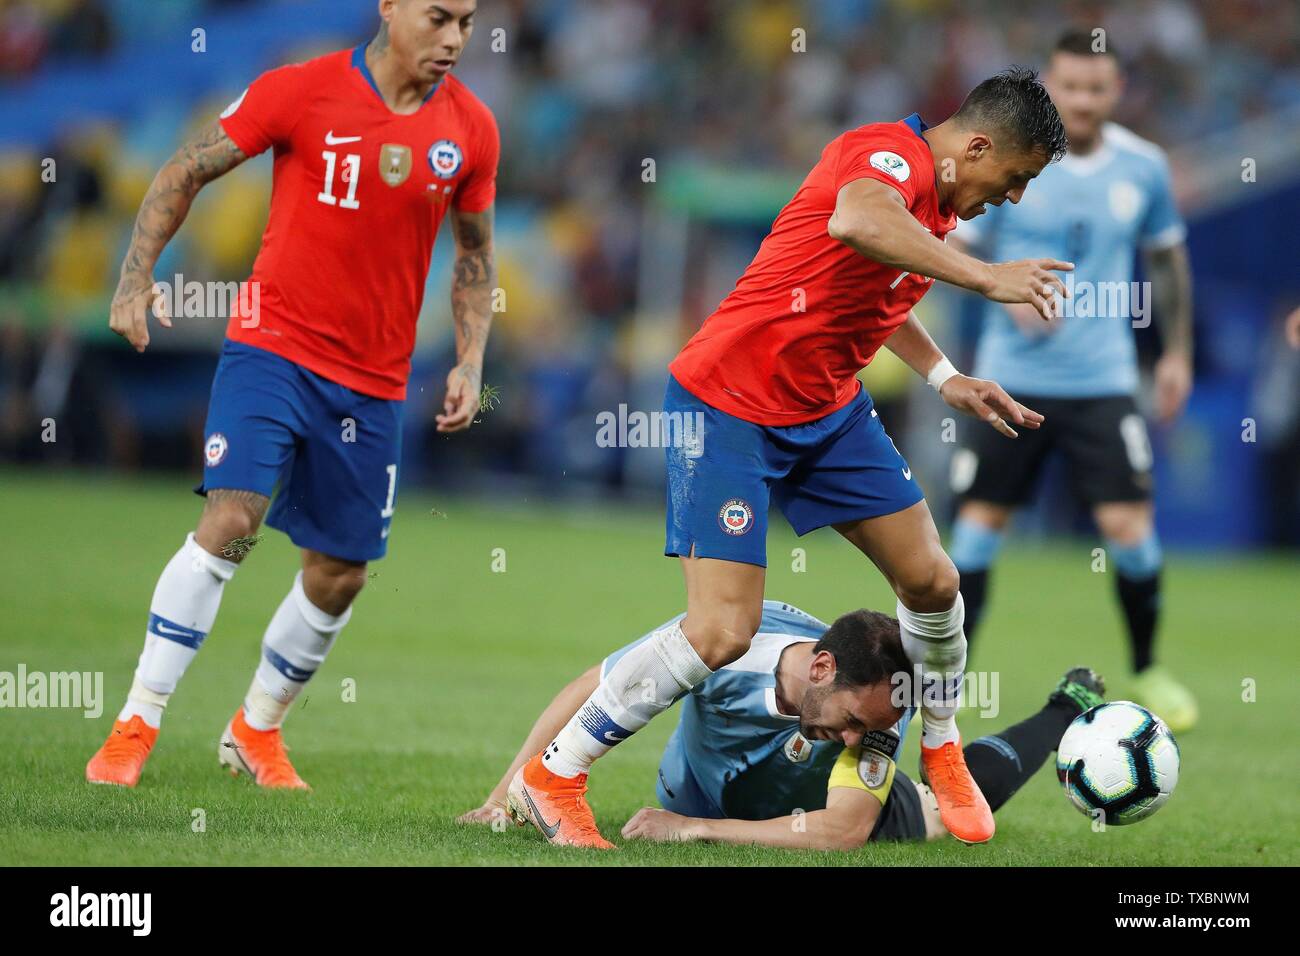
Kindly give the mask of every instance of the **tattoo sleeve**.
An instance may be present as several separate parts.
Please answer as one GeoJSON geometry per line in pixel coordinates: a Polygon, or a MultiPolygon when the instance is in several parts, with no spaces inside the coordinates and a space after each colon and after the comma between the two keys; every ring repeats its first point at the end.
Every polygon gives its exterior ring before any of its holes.
{"type": "Polygon", "coordinates": [[[452,224],[457,248],[451,294],[452,313],[455,329],[458,361],[462,366],[469,365],[481,368],[492,319],[492,297],[496,279],[496,270],[493,246],[493,206],[479,213],[452,212],[452,224]]]}
{"type": "Polygon", "coordinates": [[[1181,243],[1170,248],[1148,253],[1145,262],[1151,287],[1152,306],[1159,329],[1163,349],[1167,351],[1184,351],[1191,354],[1193,342],[1192,311],[1192,284],[1190,264],[1186,246],[1181,243]]]}
{"type": "Polygon", "coordinates": [[[228,136],[217,120],[181,147],[157,173],[142,203],[134,225],[132,240],[122,267],[122,274],[150,274],[163,249],[185,220],[193,200],[203,186],[244,162],[247,158],[228,136]]]}

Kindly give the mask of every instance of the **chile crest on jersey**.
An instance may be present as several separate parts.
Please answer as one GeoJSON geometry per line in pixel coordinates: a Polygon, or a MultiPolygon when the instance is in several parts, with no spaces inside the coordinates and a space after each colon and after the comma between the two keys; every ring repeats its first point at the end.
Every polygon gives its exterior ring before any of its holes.
{"type": "Polygon", "coordinates": [[[445,139],[432,144],[428,154],[428,162],[435,175],[442,179],[452,179],[460,170],[464,161],[462,150],[453,140],[445,139]]]}

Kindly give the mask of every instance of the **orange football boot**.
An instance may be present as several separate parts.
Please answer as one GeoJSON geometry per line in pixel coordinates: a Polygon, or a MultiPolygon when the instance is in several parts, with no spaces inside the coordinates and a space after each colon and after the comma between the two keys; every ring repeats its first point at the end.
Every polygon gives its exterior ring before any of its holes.
{"type": "Polygon", "coordinates": [[[602,849],[615,849],[614,845],[603,838],[599,832],[591,809],[585,798],[587,773],[571,778],[557,776],[546,768],[539,753],[517,771],[508,789],[507,810],[520,827],[532,822],[551,844],[602,849]]]}
{"type": "Polygon", "coordinates": [[[947,743],[938,748],[921,747],[922,774],[938,801],[941,819],[948,831],[959,840],[967,844],[982,843],[991,839],[995,831],[994,817],[986,800],[970,773],[959,741],[947,743]]]}
{"type": "Polygon", "coordinates": [[[136,786],[146,761],[156,741],[159,730],[149,726],[140,716],[134,715],[127,721],[116,720],[106,741],[88,762],[85,772],[87,781],[97,784],[108,784],[129,787],[136,786]]]}
{"type": "Polygon", "coordinates": [[[247,725],[242,705],[223,731],[218,750],[219,763],[229,768],[233,777],[242,772],[249,774],[260,787],[310,790],[308,784],[300,778],[289,760],[280,729],[260,731],[247,725]]]}

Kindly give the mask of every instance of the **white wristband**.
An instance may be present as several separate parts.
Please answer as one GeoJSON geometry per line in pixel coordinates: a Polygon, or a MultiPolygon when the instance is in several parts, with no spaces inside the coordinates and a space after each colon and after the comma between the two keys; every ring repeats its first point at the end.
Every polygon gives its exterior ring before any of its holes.
{"type": "Polygon", "coordinates": [[[939,362],[935,364],[928,374],[927,383],[937,391],[941,389],[943,384],[951,378],[959,374],[951,362],[947,357],[943,357],[939,362]]]}

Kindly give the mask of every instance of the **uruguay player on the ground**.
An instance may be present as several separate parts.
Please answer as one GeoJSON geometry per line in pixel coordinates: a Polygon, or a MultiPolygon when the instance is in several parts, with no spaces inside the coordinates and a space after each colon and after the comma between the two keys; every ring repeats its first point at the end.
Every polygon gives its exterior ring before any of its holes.
{"type": "Polygon", "coordinates": [[[130,693],[106,742],[85,768],[90,782],[134,786],[158,734],[163,709],[215,621],[224,586],[232,577],[264,517],[302,549],[302,570],[264,633],[261,659],[246,697],[227,726],[218,749],[222,763],[268,787],[306,788],[286,755],[280,728],[288,709],[333,646],[367,577],[367,562],[384,556],[397,487],[402,414],[417,323],[437,228],[449,214],[457,247],[451,303],[459,364],[448,374],[440,432],[467,429],[478,410],[494,273],[492,227],[499,140],[490,111],[450,73],[470,35],[476,0],[377,0],[382,26],[372,43],[264,73],[204,132],[180,149],[156,177],[142,205],[112,307],[110,327],[142,352],[150,340],[145,317],[154,296],[152,270],[202,186],[270,147],[275,156],[270,214],[251,281],[260,284],[260,313],[236,309],[214,379],[206,431],[203,510],[196,529],[166,566],[152,596],[146,640],[130,693]]]}
{"type": "Polygon", "coordinates": [[[1046,92],[1030,70],[1012,70],[979,84],[955,115],[931,129],[918,117],[860,127],[831,141],[734,288],[671,365],[664,412],[704,420],[702,440],[668,448],[667,555],[680,556],[686,580],[687,614],[621,659],[604,678],[589,701],[514,781],[510,796],[554,842],[606,848],[584,796],[590,764],[712,673],[747,653],[762,616],[768,505],[774,499],[799,534],[832,525],[880,568],[895,589],[907,656],[923,669],[922,750],[946,827],[963,841],[980,842],[993,836],[993,816],[965,766],[953,716],[966,653],[957,572],[943,550],[923,495],[881,424],[856,376],[884,343],[936,388],[949,404],[1014,437],[1008,422],[1035,429],[1042,417],[1011,399],[996,383],[959,375],[910,311],[937,278],[981,293],[996,301],[1030,303],[1049,319],[1064,262],[1043,258],[991,265],[959,252],[942,241],[958,219],[980,215],[988,202],[1018,201],[1032,178],[1066,149],[1065,133],[1046,92]]]}
{"type": "MultiPolygon", "coordinates": [[[[829,626],[791,605],[765,600],[759,629],[746,655],[722,667],[681,697],[681,718],[661,757],[656,790],[662,809],[642,809],[623,827],[623,836],[667,841],[702,839],[808,849],[852,849],[872,841],[932,839],[946,834],[931,789],[895,767],[914,708],[899,706],[897,694],[912,671],[895,618],[869,610],[850,612],[829,626]]],[[[964,748],[972,776],[994,809],[1004,804],[1044,763],[1075,716],[1102,702],[1102,680],[1085,668],[1075,668],[1060,681],[1041,711],[997,734],[979,738],[964,748]]],[[[613,654],[569,684],[541,714],[510,767],[481,806],[459,818],[461,822],[493,823],[508,814],[508,788],[516,772],[572,718],[601,680],[626,654],[652,640],[661,627],[613,654]]]]}
{"type": "Polygon", "coordinates": [[[1087,33],[1069,32],[1057,43],[1044,79],[1066,125],[1070,153],[1044,174],[1024,203],[960,227],[953,236],[996,258],[1046,252],[1075,262],[1072,301],[1062,317],[1046,325],[1029,309],[1015,305],[988,308],[976,359],[975,374],[994,378],[1046,416],[1045,427],[1016,444],[992,443],[973,429],[953,459],[953,490],[963,497],[950,548],[961,578],[971,638],[988,594],[988,574],[1013,509],[1029,500],[1048,453],[1057,448],[1065,455],[1074,493],[1090,507],[1114,568],[1118,598],[1126,618],[1135,675],[1132,696],[1161,716],[1175,733],[1190,729],[1198,714],[1192,694],[1154,661],[1153,645],[1159,612],[1161,553],[1153,521],[1150,443],[1134,398],[1139,377],[1131,320],[1148,321],[1153,308],[1164,350],[1154,369],[1154,414],[1165,424],[1179,415],[1193,383],[1191,282],[1184,227],[1173,200],[1168,166],[1162,150],[1109,120],[1123,89],[1115,52],[1087,33]],[[1143,251],[1150,296],[1132,294],[1136,250],[1143,251]]]}

